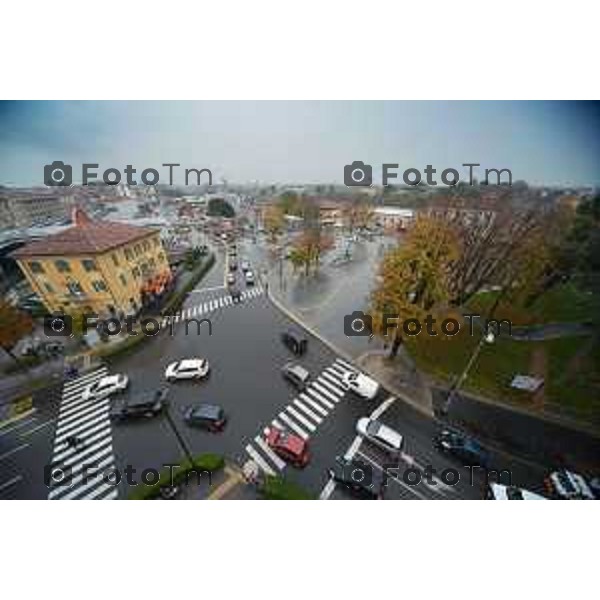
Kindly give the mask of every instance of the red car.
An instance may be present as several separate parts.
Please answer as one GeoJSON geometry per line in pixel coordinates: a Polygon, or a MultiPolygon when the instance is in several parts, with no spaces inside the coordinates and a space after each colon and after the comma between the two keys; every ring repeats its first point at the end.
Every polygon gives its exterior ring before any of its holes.
{"type": "Polygon", "coordinates": [[[288,432],[283,431],[275,427],[271,427],[268,431],[266,439],[268,446],[272,448],[279,456],[294,466],[299,467],[305,467],[309,460],[309,454],[307,442],[299,436],[288,432]]]}

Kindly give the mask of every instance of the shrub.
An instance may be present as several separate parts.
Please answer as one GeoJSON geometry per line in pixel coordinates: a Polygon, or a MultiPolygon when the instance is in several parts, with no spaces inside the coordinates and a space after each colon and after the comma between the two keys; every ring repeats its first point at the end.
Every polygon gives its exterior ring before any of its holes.
{"type": "MultiPolygon", "coordinates": [[[[187,458],[177,461],[178,466],[171,469],[166,468],[160,472],[158,481],[152,485],[147,485],[140,482],[127,497],[132,500],[143,500],[155,498],[159,496],[161,488],[172,483],[179,484],[186,481],[189,473],[195,470],[206,471],[212,473],[222,468],[225,463],[223,457],[215,454],[206,453],[193,457],[193,464],[187,458]]],[[[189,480],[193,481],[194,476],[192,472],[189,480]]]]}

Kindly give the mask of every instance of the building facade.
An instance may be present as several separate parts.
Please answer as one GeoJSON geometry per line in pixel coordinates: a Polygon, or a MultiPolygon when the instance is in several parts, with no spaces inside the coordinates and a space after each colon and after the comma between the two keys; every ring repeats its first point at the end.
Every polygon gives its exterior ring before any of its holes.
{"type": "Polygon", "coordinates": [[[33,290],[37,293],[49,312],[73,314],[80,313],[106,315],[133,314],[143,306],[149,294],[158,293],[167,285],[171,276],[168,260],[157,230],[120,223],[90,219],[81,209],[73,209],[73,226],[61,232],[27,244],[12,254],[33,290]]]}

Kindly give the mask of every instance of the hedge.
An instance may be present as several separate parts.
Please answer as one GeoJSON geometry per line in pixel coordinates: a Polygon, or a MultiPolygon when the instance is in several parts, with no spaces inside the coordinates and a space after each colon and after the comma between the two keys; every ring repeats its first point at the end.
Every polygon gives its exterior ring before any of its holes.
{"type": "MultiPolygon", "coordinates": [[[[224,467],[225,462],[223,457],[215,454],[206,453],[193,457],[193,464],[187,458],[177,461],[180,467],[166,468],[160,472],[158,481],[152,485],[147,485],[140,482],[129,495],[127,499],[136,500],[143,500],[157,498],[160,494],[160,488],[172,484],[179,484],[185,481],[189,473],[194,470],[205,471],[212,473],[224,467]]],[[[189,481],[193,482],[197,476],[191,473],[189,481]]]]}
{"type": "Polygon", "coordinates": [[[281,477],[273,476],[267,476],[264,483],[260,488],[260,492],[266,499],[277,500],[311,500],[315,498],[296,484],[281,477]]]}
{"type": "Polygon", "coordinates": [[[174,312],[178,310],[190,291],[194,288],[215,263],[215,256],[211,253],[209,256],[192,275],[187,283],[179,290],[175,291],[161,310],[161,315],[165,316],[173,314],[174,312]]]}

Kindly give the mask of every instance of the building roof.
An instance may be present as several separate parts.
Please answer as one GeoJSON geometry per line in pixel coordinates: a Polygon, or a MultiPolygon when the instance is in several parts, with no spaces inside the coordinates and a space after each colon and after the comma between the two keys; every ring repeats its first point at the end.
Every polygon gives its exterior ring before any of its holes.
{"type": "Polygon", "coordinates": [[[40,256],[61,256],[91,254],[97,254],[147,236],[158,230],[110,221],[92,220],[82,209],[76,208],[73,211],[73,226],[63,231],[29,243],[12,253],[12,258],[18,258],[40,256]]]}

